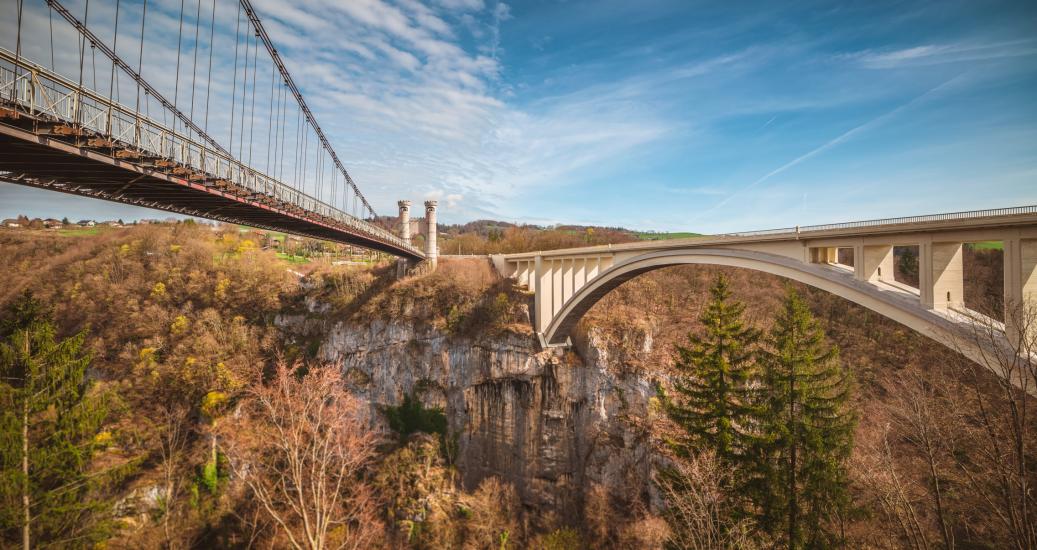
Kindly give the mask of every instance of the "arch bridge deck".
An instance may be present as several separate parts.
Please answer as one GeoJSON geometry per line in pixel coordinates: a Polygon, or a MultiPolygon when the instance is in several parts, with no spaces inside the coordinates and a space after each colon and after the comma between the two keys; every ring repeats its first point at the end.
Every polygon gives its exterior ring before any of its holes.
{"type": "Polygon", "coordinates": [[[503,276],[514,278],[535,293],[534,326],[543,346],[568,346],[571,331],[583,314],[611,289],[641,273],[673,265],[696,264],[721,265],[753,269],[786,277],[832,292],[904,324],[979,361],[985,351],[963,344],[977,320],[1004,331],[1012,343],[1034,338],[1033,318],[1023,320],[1022,315],[1037,310],[1037,206],[1020,207],[780,229],[662,241],[655,241],[492,256],[494,265],[503,276]],[[1003,247],[1005,321],[1002,325],[965,308],[963,246],[967,243],[998,241],[1003,247]],[[894,247],[918,247],[919,288],[915,289],[894,280],[894,247]]]}

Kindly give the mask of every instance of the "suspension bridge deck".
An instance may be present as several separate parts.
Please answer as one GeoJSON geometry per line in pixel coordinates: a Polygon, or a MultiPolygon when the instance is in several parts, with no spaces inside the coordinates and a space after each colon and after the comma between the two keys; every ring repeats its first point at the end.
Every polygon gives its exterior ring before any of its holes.
{"type": "Polygon", "coordinates": [[[392,233],[365,220],[357,218],[252,169],[214,149],[87,90],[77,87],[41,67],[0,50],[0,93],[0,115],[0,180],[7,182],[305,236],[364,247],[411,259],[422,259],[424,254],[392,233]]]}
{"type": "Polygon", "coordinates": [[[0,123],[0,180],[39,188],[129,204],[359,246],[417,260],[421,255],[383,237],[300,208],[223,184],[173,175],[178,166],[155,159],[132,162],[116,157],[122,150],[117,148],[81,146],[78,142],[98,138],[61,139],[0,123]]]}

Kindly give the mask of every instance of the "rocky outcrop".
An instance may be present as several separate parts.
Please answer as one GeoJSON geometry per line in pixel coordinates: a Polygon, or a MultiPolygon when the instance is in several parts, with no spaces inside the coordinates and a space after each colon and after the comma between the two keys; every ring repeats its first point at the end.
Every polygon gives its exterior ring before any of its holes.
{"type": "Polygon", "coordinates": [[[589,487],[601,484],[616,502],[646,501],[648,490],[649,446],[647,430],[642,428],[654,392],[649,381],[609,363],[613,354],[593,333],[582,339],[576,352],[558,350],[538,351],[531,336],[509,333],[491,338],[456,338],[433,327],[376,320],[362,326],[340,322],[330,327],[319,353],[324,360],[339,363],[357,392],[373,406],[398,405],[406,394],[415,395],[427,405],[442,406],[457,446],[456,462],[465,487],[471,489],[487,476],[498,476],[514,484],[526,506],[535,511],[552,511],[563,518],[578,518],[589,487]]]}

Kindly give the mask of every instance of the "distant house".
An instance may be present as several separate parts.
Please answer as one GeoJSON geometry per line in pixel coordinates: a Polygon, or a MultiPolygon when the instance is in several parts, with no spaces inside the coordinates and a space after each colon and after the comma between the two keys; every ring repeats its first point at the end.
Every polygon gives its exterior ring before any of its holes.
{"type": "Polygon", "coordinates": [[[92,220],[82,220],[77,223],[77,225],[85,227],[94,227],[96,224],[96,222],[92,220]]]}
{"type": "Polygon", "coordinates": [[[2,227],[17,228],[22,227],[17,219],[5,219],[2,223],[2,227]]]}
{"type": "Polygon", "coordinates": [[[50,218],[47,219],[43,220],[43,224],[45,228],[58,228],[64,226],[61,220],[50,218]]]}

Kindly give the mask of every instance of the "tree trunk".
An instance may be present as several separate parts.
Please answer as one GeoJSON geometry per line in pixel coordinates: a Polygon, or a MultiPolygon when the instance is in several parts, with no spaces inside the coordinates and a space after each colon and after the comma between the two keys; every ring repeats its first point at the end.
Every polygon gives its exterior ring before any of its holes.
{"type": "Polygon", "coordinates": [[[29,461],[28,454],[29,450],[28,435],[28,411],[29,413],[28,398],[23,402],[22,435],[22,463],[23,485],[22,495],[24,520],[23,521],[23,546],[24,550],[30,550],[30,527],[31,515],[30,511],[29,476],[29,461]]]}
{"type": "Polygon", "coordinates": [[[939,523],[941,531],[941,536],[946,550],[951,550],[953,547],[953,536],[944,509],[942,490],[940,485],[936,462],[935,452],[926,433],[925,447],[934,496],[937,519],[939,523]]]}
{"type": "Polygon", "coordinates": [[[22,446],[22,472],[23,476],[22,485],[23,521],[23,550],[30,550],[31,546],[30,534],[31,512],[29,466],[29,401],[32,391],[29,382],[29,360],[30,344],[28,332],[24,336],[25,370],[23,385],[22,446]]]}
{"type": "Polygon", "coordinates": [[[791,441],[790,450],[789,495],[789,523],[788,527],[789,537],[789,549],[795,548],[797,531],[797,490],[796,486],[798,437],[797,433],[796,408],[795,410],[796,400],[795,386],[796,376],[793,366],[790,378],[789,389],[791,441]]]}

